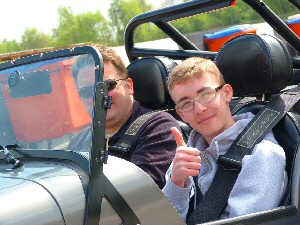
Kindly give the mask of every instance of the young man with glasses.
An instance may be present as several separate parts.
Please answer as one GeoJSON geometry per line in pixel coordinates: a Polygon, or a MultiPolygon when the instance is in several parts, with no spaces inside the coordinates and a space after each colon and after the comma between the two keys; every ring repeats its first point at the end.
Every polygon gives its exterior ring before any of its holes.
{"type": "MultiPolygon", "coordinates": [[[[163,191],[184,219],[190,224],[189,216],[196,206],[195,199],[190,200],[195,191],[197,196],[204,196],[211,184],[218,166],[217,162],[219,155],[224,155],[232,143],[254,116],[251,112],[232,116],[229,105],[233,95],[233,88],[224,81],[222,74],[211,60],[196,57],[192,57],[184,61],[171,72],[168,82],[168,89],[176,105],[177,112],[181,118],[193,128],[186,146],[181,134],[177,128],[171,128],[177,143],[176,153],[172,163],[167,173],[167,181],[163,191]]],[[[242,161],[242,168],[229,196],[228,204],[222,213],[220,219],[271,209],[278,206],[285,190],[286,181],[285,166],[285,152],[279,145],[271,132],[260,143],[256,145],[251,155],[245,156],[242,161]]]]}
{"type": "MultiPolygon", "coordinates": [[[[176,119],[172,117],[169,113],[163,112],[157,112],[142,125],[136,134],[131,144],[131,149],[129,153],[124,155],[116,155],[113,151],[108,154],[117,156],[132,162],[149,174],[161,189],[165,183],[165,174],[170,165],[175,153],[176,147],[176,142],[170,128],[174,126],[180,128],[176,119]]],[[[109,139],[108,146],[115,146],[117,142],[121,139],[132,123],[141,116],[152,111],[149,109],[141,106],[139,102],[134,100],[134,85],[132,79],[128,77],[128,72],[120,56],[111,48],[104,46],[97,46],[102,55],[104,62],[104,81],[108,84],[109,94],[112,98],[112,103],[111,108],[107,110],[106,125],[106,134],[109,139]]],[[[84,65],[75,66],[73,73],[76,79],[79,93],[87,109],[91,116],[93,107],[94,83],[94,67],[85,63],[84,65]]],[[[69,149],[88,152],[91,146],[91,130],[89,128],[73,138],[69,145],[69,149]]]]}

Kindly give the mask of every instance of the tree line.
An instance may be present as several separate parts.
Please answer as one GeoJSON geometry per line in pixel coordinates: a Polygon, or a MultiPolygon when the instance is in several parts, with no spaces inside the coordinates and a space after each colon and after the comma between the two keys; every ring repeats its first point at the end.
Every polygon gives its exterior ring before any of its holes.
{"type": "MultiPolygon", "coordinates": [[[[0,44],[0,53],[14,52],[18,51],[48,47],[55,47],[72,45],[72,44],[89,42],[105,44],[111,46],[119,46],[124,44],[124,32],[127,24],[132,18],[140,14],[154,9],[152,5],[148,4],[146,0],[112,0],[110,6],[108,14],[110,18],[105,18],[100,11],[83,13],[75,15],[72,11],[70,7],[61,7],[58,9],[59,21],[58,26],[53,29],[51,34],[46,34],[40,31],[36,28],[27,28],[22,35],[20,41],[4,39],[0,44]]],[[[230,25],[247,23],[250,21],[259,21],[260,17],[252,10],[247,10],[248,5],[241,0],[237,0],[236,6],[206,14],[171,22],[178,30],[184,34],[193,33],[199,31],[223,27],[230,25]]],[[[147,24],[139,27],[136,32],[135,38],[135,42],[142,42],[160,39],[167,37],[153,24],[147,24]]],[[[294,7],[285,0],[264,0],[278,15],[288,16],[298,12],[297,8],[294,7]]],[[[166,5],[168,1],[166,0],[162,5],[166,5]]]]}

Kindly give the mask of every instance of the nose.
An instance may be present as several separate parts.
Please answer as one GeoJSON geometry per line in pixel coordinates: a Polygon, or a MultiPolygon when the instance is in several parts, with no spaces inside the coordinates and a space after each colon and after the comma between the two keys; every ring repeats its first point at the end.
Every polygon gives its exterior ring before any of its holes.
{"type": "Polygon", "coordinates": [[[194,101],[194,112],[202,112],[206,110],[207,108],[202,104],[198,101],[194,101]]]}

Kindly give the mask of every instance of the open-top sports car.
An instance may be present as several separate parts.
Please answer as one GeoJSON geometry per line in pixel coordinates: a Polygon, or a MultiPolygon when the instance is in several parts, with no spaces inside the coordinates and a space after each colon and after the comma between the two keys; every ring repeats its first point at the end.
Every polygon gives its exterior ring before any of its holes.
{"type": "MultiPolygon", "coordinates": [[[[107,85],[103,80],[103,60],[99,51],[92,45],[80,45],[48,51],[44,49],[17,53],[8,53],[1,56],[0,75],[0,224],[24,225],[43,224],[101,224],[105,225],[114,224],[173,225],[185,223],[175,209],[150,177],[134,164],[110,155],[105,134],[105,117],[111,103],[107,85]],[[78,90],[74,73],[78,64],[86,64],[93,65],[92,76],[94,80],[94,91],[78,90]],[[88,152],[78,151],[69,146],[75,135],[88,127],[92,128],[92,141],[88,152]],[[84,96],[92,96],[93,104],[85,104],[84,96]]],[[[186,139],[192,129],[176,115],[173,102],[166,88],[166,81],[171,70],[184,59],[193,56],[199,56],[213,59],[224,75],[225,80],[234,87],[234,99],[231,104],[232,113],[252,112],[258,116],[253,129],[249,129],[240,143],[246,152],[268,132],[272,129],[275,137],[286,153],[286,170],[288,177],[287,189],[279,206],[274,209],[222,220],[209,221],[205,224],[300,224],[300,214],[298,210],[300,202],[300,161],[298,153],[300,138],[299,96],[300,40],[297,34],[297,20],[282,20],[263,1],[253,0],[195,0],[138,15],[130,21],[125,32],[125,48],[129,63],[128,70],[135,86],[135,98],[151,109],[168,111],[177,118],[186,139]],[[199,36],[183,35],[173,22],[182,19],[188,24],[193,16],[217,13],[240,3],[246,4],[247,12],[256,12],[265,23],[253,24],[199,33],[199,36]],[[161,48],[137,47],[134,37],[140,26],[144,26],[149,23],[156,25],[169,39],[178,45],[178,49],[161,48]]],[[[234,154],[232,159],[219,159],[219,165],[229,170],[239,170],[241,164],[234,154]]],[[[290,0],[285,2],[299,11],[300,1],[290,0]]]]}

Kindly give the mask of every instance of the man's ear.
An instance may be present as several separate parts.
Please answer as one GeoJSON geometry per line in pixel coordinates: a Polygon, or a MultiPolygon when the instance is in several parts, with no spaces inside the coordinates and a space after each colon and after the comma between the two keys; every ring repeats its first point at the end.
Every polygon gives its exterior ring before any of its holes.
{"type": "Polygon", "coordinates": [[[226,96],[226,102],[228,102],[228,103],[232,100],[233,94],[233,89],[231,85],[229,84],[225,84],[223,88],[224,88],[224,92],[226,96]]]}
{"type": "Polygon", "coordinates": [[[130,94],[132,94],[133,96],[134,92],[134,84],[132,79],[130,78],[128,78],[125,84],[125,87],[129,88],[130,92],[130,94]]]}

